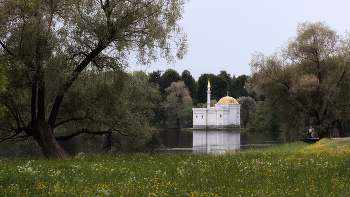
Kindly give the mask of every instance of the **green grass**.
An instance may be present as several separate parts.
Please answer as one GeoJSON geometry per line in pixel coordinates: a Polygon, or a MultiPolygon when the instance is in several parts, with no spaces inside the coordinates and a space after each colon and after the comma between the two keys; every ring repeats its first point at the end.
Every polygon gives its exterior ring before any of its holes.
{"type": "Polygon", "coordinates": [[[0,196],[114,196],[350,196],[350,144],[346,142],[339,142],[329,139],[324,139],[314,144],[310,145],[300,142],[279,145],[262,149],[251,149],[232,154],[208,155],[199,154],[181,155],[158,155],[134,154],[119,154],[111,156],[95,156],[91,157],[81,156],[65,160],[10,160],[4,159],[0,160],[0,196]]]}

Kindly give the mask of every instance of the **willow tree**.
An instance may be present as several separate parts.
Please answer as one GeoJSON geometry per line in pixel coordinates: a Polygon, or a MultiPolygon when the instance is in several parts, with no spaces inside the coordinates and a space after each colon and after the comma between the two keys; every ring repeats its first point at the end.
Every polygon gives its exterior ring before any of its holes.
{"type": "Polygon", "coordinates": [[[321,134],[332,128],[331,123],[338,117],[344,117],[349,109],[350,96],[349,93],[350,44],[349,39],[342,39],[337,33],[324,23],[321,22],[313,23],[306,22],[298,25],[296,37],[289,40],[285,46],[275,53],[268,57],[260,53],[255,53],[251,62],[252,76],[250,81],[253,85],[256,92],[267,96],[267,100],[270,105],[280,108],[280,114],[284,136],[288,140],[297,139],[300,135],[300,131],[306,130],[308,125],[312,125],[321,134]]]}
{"type": "Polygon", "coordinates": [[[165,90],[167,94],[166,100],[161,103],[160,104],[161,108],[163,108],[168,121],[169,121],[171,125],[172,123],[176,122],[177,126],[180,128],[182,122],[183,116],[183,111],[186,107],[191,106],[193,102],[188,89],[183,81],[179,81],[177,82],[172,82],[170,86],[167,88],[165,90]]]}
{"type": "MultiPolygon", "coordinates": [[[[113,71],[98,73],[92,71],[88,71],[81,74],[81,75],[72,86],[66,96],[60,110],[59,119],[54,132],[57,141],[70,139],[78,135],[82,134],[89,137],[92,135],[105,135],[104,151],[109,151],[112,147],[118,150],[123,149],[132,150],[145,150],[146,146],[152,139],[157,137],[156,129],[149,126],[149,121],[153,118],[155,109],[161,98],[157,85],[148,82],[149,78],[147,74],[141,71],[135,71],[132,73],[128,73],[113,71]],[[69,120],[74,116],[75,121],[63,121],[69,120]]],[[[97,137],[94,139],[102,139],[97,137]]]]}
{"type": "MultiPolygon", "coordinates": [[[[59,125],[66,124],[83,119],[88,117],[64,116],[60,110],[72,86],[85,70],[92,70],[103,72],[109,70],[122,70],[131,58],[140,64],[148,64],[160,57],[172,62],[176,57],[181,59],[186,51],[186,37],[178,23],[182,16],[185,0],[131,0],[127,1],[119,0],[78,0],[74,1],[58,0],[31,0],[25,1],[3,0],[0,4],[0,61],[5,62],[10,68],[7,74],[10,84],[8,92],[0,101],[9,109],[6,123],[1,125],[1,141],[32,136],[38,143],[47,158],[64,158],[69,156],[56,141],[53,131],[59,125]]],[[[74,106],[81,103],[73,103],[74,106]]],[[[75,132],[79,133],[79,127],[75,132]]]]}

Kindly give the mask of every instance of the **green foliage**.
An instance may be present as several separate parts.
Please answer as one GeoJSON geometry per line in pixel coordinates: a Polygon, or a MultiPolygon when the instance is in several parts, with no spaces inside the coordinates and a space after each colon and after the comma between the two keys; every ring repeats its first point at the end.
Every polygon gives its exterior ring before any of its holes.
{"type": "Polygon", "coordinates": [[[227,95],[227,92],[229,87],[229,83],[227,82],[225,77],[220,75],[218,75],[212,79],[210,81],[212,89],[211,90],[211,99],[215,100],[219,100],[223,97],[227,95]]]}
{"type": "Polygon", "coordinates": [[[168,88],[171,84],[171,83],[179,81],[181,78],[178,72],[172,69],[167,69],[162,75],[162,71],[154,71],[153,73],[149,73],[150,79],[153,82],[157,83],[159,86],[160,93],[161,97],[161,100],[158,104],[157,102],[158,106],[159,107],[154,110],[155,116],[152,120],[154,126],[157,122],[158,123],[164,127],[166,126],[166,116],[167,116],[164,110],[165,108],[160,105],[161,101],[162,103],[166,102],[167,97],[166,88],[168,88]]]}
{"type": "Polygon", "coordinates": [[[348,114],[350,103],[349,87],[350,81],[349,62],[350,52],[349,54],[350,43],[348,39],[340,37],[337,33],[324,23],[319,22],[315,23],[306,22],[299,24],[296,37],[290,39],[286,45],[277,52],[267,57],[260,53],[254,54],[250,64],[252,69],[252,77],[250,81],[258,95],[266,95],[269,106],[275,106],[280,109],[279,114],[282,123],[281,127],[284,132],[283,136],[288,140],[294,140],[299,138],[300,132],[309,126],[314,126],[315,130],[321,134],[323,134],[332,127],[331,123],[338,117],[343,118],[349,118],[348,114]]]}
{"type": "Polygon", "coordinates": [[[195,105],[197,102],[197,84],[195,80],[191,74],[188,70],[184,70],[182,73],[181,78],[182,82],[183,80],[190,93],[190,95],[195,105]]]}
{"type": "Polygon", "coordinates": [[[232,76],[225,71],[219,71],[221,72],[217,75],[211,74],[203,74],[199,77],[198,84],[198,102],[205,103],[206,101],[207,89],[208,79],[210,80],[211,88],[211,96],[214,100],[218,100],[227,95],[237,98],[245,96],[247,96],[255,98],[255,92],[253,91],[248,92],[246,89],[246,83],[247,83],[250,76],[245,75],[237,76],[239,77],[232,76]]]}
{"type": "Polygon", "coordinates": [[[195,106],[186,106],[186,107],[182,109],[182,127],[192,128],[193,126],[193,113],[192,108],[195,108],[195,106]]]}
{"type": "Polygon", "coordinates": [[[220,76],[221,76],[225,78],[228,83],[228,89],[227,91],[228,95],[232,96],[236,98],[237,98],[239,97],[235,97],[234,92],[235,94],[235,89],[234,84],[235,86],[234,82],[235,78],[234,75],[231,79],[231,75],[227,73],[227,72],[223,70],[224,71],[219,71],[221,72],[217,75],[220,76]]]}
{"type": "Polygon", "coordinates": [[[241,106],[240,112],[241,124],[244,126],[242,127],[246,127],[248,122],[251,118],[251,116],[256,110],[256,103],[254,99],[250,97],[239,97],[237,100],[237,101],[241,106]]]}
{"type": "Polygon", "coordinates": [[[170,123],[170,125],[171,125],[176,122],[177,126],[180,127],[181,123],[183,120],[183,109],[184,109],[189,106],[192,106],[192,100],[189,94],[189,92],[183,81],[178,81],[180,82],[173,82],[170,87],[166,88],[167,96],[166,101],[161,103],[161,105],[164,110],[167,117],[167,119],[170,123]]]}
{"type": "Polygon", "coordinates": [[[217,75],[220,76],[221,76],[225,78],[228,83],[229,87],[232,85],[232,80],[231,75],[226,72],[228,71],[223,70],[217,75]]]}
{"type": "MultiPolygon", "coordinates": [[[[198,80],[198,87],[197,91],[198,97],[198,102],[201,103],[206,103],[207,95],[207,91],[208,81],[211,81],[211,86],[212,84],[212,79],[216,76],[213,74],[201,74],[201,75],[198,80]]],[[[213,95],[212,93],[211,96],[213,95]]]]}
{"type": "MultiPolygon", "coordinates": [[[[164,110],[160,107],[159,103],[163,101],[164,101],[166,97],[165,98],[165,93],[160,91],[161,101],[159,102],[159,100],[156,104],[158,107],[154,109],[154,114],[155,114],[152,120],[151,121],[154,127],[156,123],[162,124],[164,128],[165,124],[165,121],[164,116],[165,118],[164,110]],[[159,121],[163,121],[163,125],[161,122],[159,121]]],[[[149,78],[149,82],[152,83],[158,87],[158,89],[160,89],[160,85],[161,81],[162,71],[158,70],[156,71],[151,72],[153,73],[148,73],[149,78]]]]}
{"type": "Polygon", "coordinates": [[[173,69],[168,69],[162,74],[163,75],[159,78],[158,83],[160,87],[160,90],[166,98],[166,93],[165,95],[166,90],[165,89],[169,87],[173,82],[177,82],[177,81],[181,80],[181,78],[178,72],[173,69]]]}
{"type": "Polygon", "coordinates": [[[144,154],[116,154],[100,156],[91,156],[79,155],[74,158],[63,160],[14,160],[0,159],[0,191],[5,196],[90,196],[147,196],[151,194],[155,196],[350,196],[349,176],[347,176],[350,166],[350,142],[339,142],[328,139],[324,139],[312,145],[300,142],[283,144],[266,148],[244,150],[231,154],[150,155],[144,154]]]}
{"type": "Polygon", "coordinates": [[[159,80],[162,74],[162,71],[158,70],[156,71],[151,72],[153,73],[148,73],[149,78],[149,82],[157,84],[159,84],[159,80]]]}
{"type": "MultiPolygon", "coordinates": [[[[8,69],[9,68],[5,65],[1,63],[0,64],[0,94],[5,93],[6,91],[5,85],[9,82],[7,82],[6,72],[8,69]]],[[[5,107],[1,107],[1,104],[0,106],[0,114],[4,114],[3,113],[6,109],[5,107]]]]}
{"type": "Polygon", "coordinates": [[[161,100],[157,87],[153,84],[148,82],[149,78],[146,73],[140,71],[136,71],[130,74],[118,72],[88,73],[82,78],[77,81],[69,93],[64,101],[60,115],[60,119],[69,119],[69,117],[75,117],[76,119],[57,128],[56,134],[61,135],[74,133],[78,130],[105,131],[112,131],[114,137],[118,142],[115,146],[122,144],[132,150],[136,150],[141,148],[151,140],[156,133],[154,129],[149,126],[149,122],[154,116],[153,110],[161,100]]]}
{"type": "Polygon", "coordinates": [[[223,97],[227,95],[227,92],[229,87],[229,83],[227,82],[225,77],[221,75],[207,74],[203,74],[199,77],[198,84],[198,102],[202,103],[206,103],[207,96],[207,92],[208,80],[210,81],[211,89],[211,99],[216,100],[218,100],[223,97]]]}
{"type": "Polygon", "coordinates": [[[277,108],[273,106],[268,106],[267,102],[262,101],[258,101],[257,104],[256,108],[257,108],[255,112],[250,116],[246,126],[247,130],[252,131],[264,132],[267,131],[279,131],[280,129],[280,125],[278,113],[279,113],[277,108]]]}
{"type": "Polygon", "coordinates": [[[6,72],[8,69],[9,68],[5,65],[0,63],[0,94],[6,92],[6,90],[5,86],[8,82],[7,81],[6,72]]]}
{"type": "Polygon", "coordinates": [[[251,97],[253,96],[249,94],[245,87],[246,85],[246,83],[250,77],[246,75],[241,75],[236,78],[233,83],[234,84],[234,88],[233,97],[237,98],[242,97],[251,97]]]}
{"type": "MultiPolygon", "coordinates": [[[[210,103],[210,107],[215,107],[215,103],[216,105],[218,101],[215,100],[211,100],[210,103]]],[[[205,104],[205,106],[206,106],[206,105],[205,104]]]]}
{"type": "Polygon", "coordinates": [[[161,101],[160,101],[157,103],[158,107],[154,110],[155,115],[153,119],[152,120],[154,126],[157,123],[161,124],[165,128],[166,116],[163,106],[162,108],[159,103],[163,102],[162,103],[166,102],[167,95],[166,90],[171,84],[171,83],[179,81],[181,78],[178,72],[172,69],[167,69],[162,75],[162,71],[158,70],[151,73],[149,73],[149,81],[153,83],[156,83],[159,87],[161,97],[161,101]],[[160,122],[163,121],[162,123],[160,122]]]}
{"type": "MultiPolygon", "coordinates": [[[[196,108],[207,108],[207,103],[198,103],[196,106],[196,108]]],[[[214,100],[211,100],[210,103],[210,107],[215,107],[215,103],[216,105],[218,101],[214,100]]]]}
{"type": "Polygon", "coordinates": [[[207,104],[205,103],[197,103],[196,108],[206,108],[207,106],[207,104]]]}

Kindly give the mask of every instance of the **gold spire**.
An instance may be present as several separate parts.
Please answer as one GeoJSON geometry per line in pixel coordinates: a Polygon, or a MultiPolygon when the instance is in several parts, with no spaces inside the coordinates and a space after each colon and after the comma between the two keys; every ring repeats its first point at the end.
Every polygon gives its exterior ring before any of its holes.
{"type": "Polygon", "coordinates": [[[228,90],[227,92],[227,97],[228,95],[228,90]]]}
{"type": "Polygon", "coordinates": [[[208,80],[208,88],[210,88],[210,80],[208,80]]]}

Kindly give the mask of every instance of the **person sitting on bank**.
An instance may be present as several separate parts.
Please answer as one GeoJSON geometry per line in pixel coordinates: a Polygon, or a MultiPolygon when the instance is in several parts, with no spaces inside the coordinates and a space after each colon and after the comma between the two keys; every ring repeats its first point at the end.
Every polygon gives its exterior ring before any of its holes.
{"type": "Polygon", "coordinates": [[[309,137],[308,135],[309,138],[314,138],[314,130],[311,125],[310,128],[308,132],[309,137]]]}

